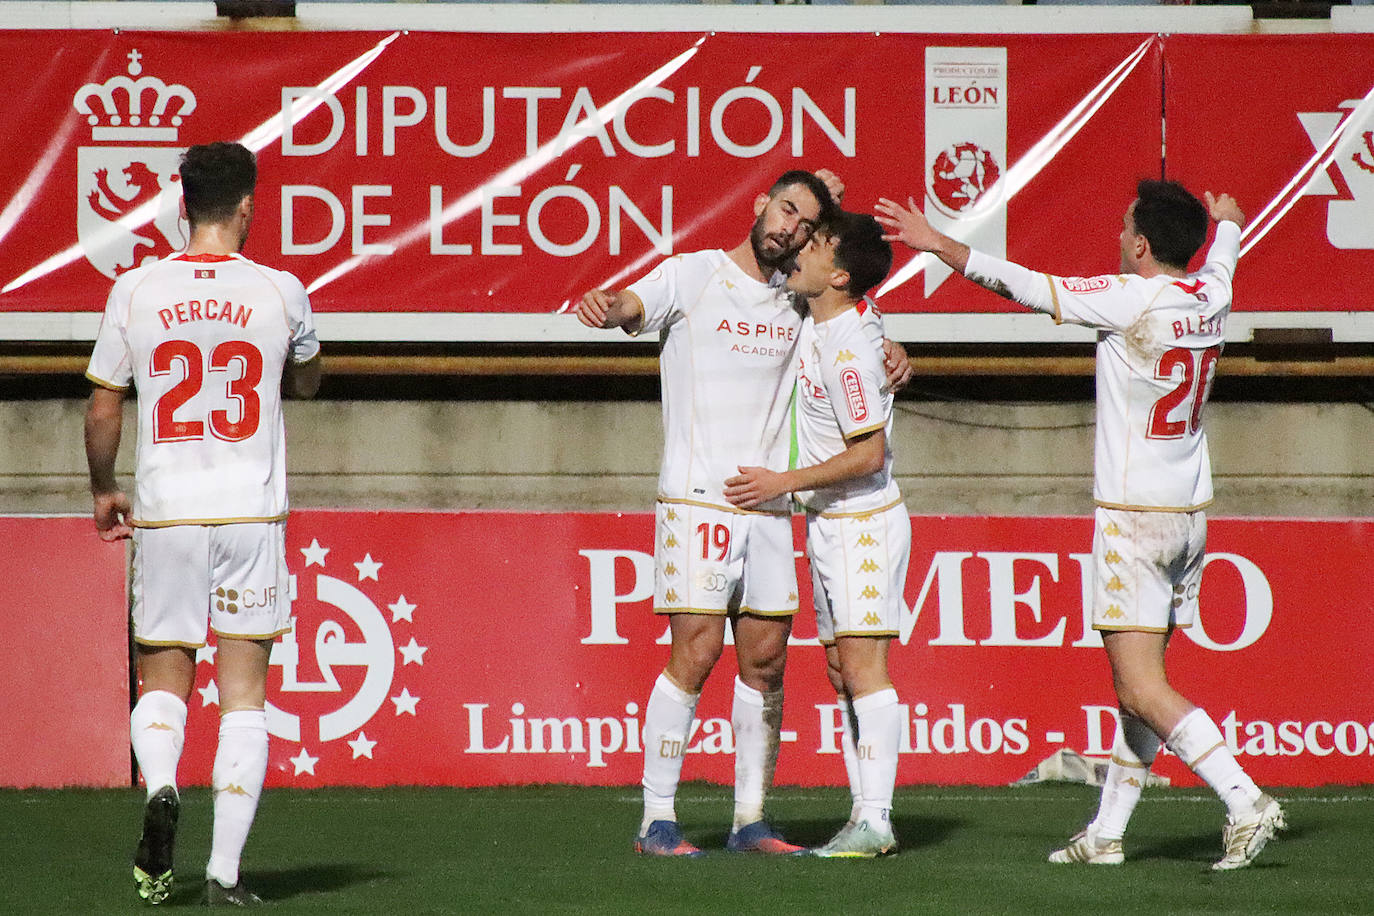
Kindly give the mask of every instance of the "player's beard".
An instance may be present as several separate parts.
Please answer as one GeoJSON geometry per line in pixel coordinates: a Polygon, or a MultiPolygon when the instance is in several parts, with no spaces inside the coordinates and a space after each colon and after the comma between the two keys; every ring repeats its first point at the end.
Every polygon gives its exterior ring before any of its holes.
{"type": "MultiPolygon", "coordinates": [[[[786,270],[798,249],[783,247],[772,253],[764,247],[766,241],[771,237],[765,232],[763,215],[759,215],[750,231],[750,242],[756,261],[760,266],[773,270],[786,270]]],[[[781,236],[775,233],[771,238],[776,242],[784,246],[791,242],[790,236],[781,236]]]]}

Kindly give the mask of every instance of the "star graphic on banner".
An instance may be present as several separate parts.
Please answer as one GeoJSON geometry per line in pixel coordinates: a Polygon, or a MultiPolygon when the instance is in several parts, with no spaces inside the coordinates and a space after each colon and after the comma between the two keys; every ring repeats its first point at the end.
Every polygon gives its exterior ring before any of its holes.
{"type": "Polygon", "coordinates": [[[305,566],[318,565],[324,568],[325,564],[326,555],[330,552],[330,548],[322,547],[319,543],[317,539],[312,539],[311,546],[300,549],[306,559],[305,566]]]}
{"type": "Polygon", "coordinates": [[[360,731],[356,739],[351,740],[347,742],[353,752],[353,759],[357,759],[364,756],[372,760],[372,751],[377,742],[367,738],[364,732],[360,731]]]}
{"type": "Polygon", "coordinates": [[[366,579],[370,579],[374,581],[378,581],[378,572],[383,564],[379,562],[374,561],[368,552],[362,561],[353,564],[358,571],[358,581],[360,582],[366,579]]]}
{"type": "Polygon", "coordinates": [[[387,607],[393,614],[392,624],[402,619],[413,623],[412,614],[418,605],[407,602],[405,596],[401,595],[396,602],[387,607]]]}
{"type": "Polygon", "coordinates": [[[295,757],[288,758],[295,768],[294,775],[298,776],[304,773],[315,775],[315,765],[320,758],[310,755],[303,746],[295,757]]]}
{"type": "Polygon", "coordinates": [[[219,694],[217,684],[212,678],[205,687],[197,689],[202,698],[202,708],[213,704],[218,705],[219,701],[219,694]]]}
{"type": "Polygon", "coordinates": [[[407,645],[398,647],[398,649],[404,658],[403,665],[413,663],[419,665],[423,665],[423,655],[427,651],[427,647],[418,646],[413,636],[407,645]]]}
{"type": "Polygon", "coordinates": [[[403,687],[400,695],[390,698],[396,707],[396,715],[399,716],[404,712],[414,716],[416,715],[416,706],[420,698],[409,694],[408,689],[403,687]]]}
{"type": "Polygon", "coordinates": [[[197,665],[203,662],[207,662],[212,665],[214,664],[217,647],[206,644],[196,650],[195,662],[197,665]]]}

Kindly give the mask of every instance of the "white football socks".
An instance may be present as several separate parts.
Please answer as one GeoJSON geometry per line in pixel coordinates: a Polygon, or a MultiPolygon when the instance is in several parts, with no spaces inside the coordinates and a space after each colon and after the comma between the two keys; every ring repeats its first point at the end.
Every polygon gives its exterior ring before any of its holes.
{"type": "Polygon", "coordinates": [[[211,855],[206,867],[206,877],[217,881],[226,888],[238,884],[240,858],[256,813],[265,778],[268,760],[268,734],[264,709],[231,710],[221,716],[218,743],[211,780],[214,797],[214,816],[211,855]]]}
{"type": "Polygon", "coordinates": [[[732,711],[732,723],[735,745],[735,807],[732,831],[762,819],[766,792],[771,784],[777,758],[780,734],[783,692],[779,690],[765,694],[749,686],[736,675],[732,711]]]}
{"type": "Polygon", "coordinates": [[[1090,827],[1099,840],[1121,840],[1136,806],[1161,743],[1160,739],[1144,721],[1122,712],[1096,816],[1090,827]]]}
{"type": "Polygon", "coordinates": [[[130,714],[130,732],[133,751],[145,781],[148,797],[164,786],[177,787],[176,772],[184,741],[187,712],[186,704],[177,696],[167,691],[153,690],[142,695],[130,714]]]}
{"type": "Polygon", "coordinates": [[[873,824],[887,824],[890,817],[897,768],[902,716],[895,688],[889,687],[853,700],[853,711],[858,727],[858,742],[856,748],[857,763],[862,791],[862,805],[861,818],[873,824]]]}
{"type": "Polygon", "coordinates": [[[1235,759],[1216,725],[1204,710],[1196,708],[1183,717],[1168,738],[1168,747],[1218,794],[1226,806],[1232,820],[1251,814],[1261,792],[1235,759]]]}
{"type": "Polygon", "coordinates": [[[862,787],[858,765],[858,759],[854,741],[854,724],[853,715],[848,699],[845,695],[837,695],[837,702],[840,712],[840,723],[842,727],[840,742],[851,798],[850,823],[855,823],[860,819],[863,801],[862,787]]]}
{"type": "Polygon", "coordinates": [[[689,694],[678,687],[663,673],[657,678],[646,706],[643,729],[644,764],[642,785],[643,789],[644,813],[639,836],[646,834],[649,825],[656,820],[676,821],[674,802],[699,694],[689,694]]]}

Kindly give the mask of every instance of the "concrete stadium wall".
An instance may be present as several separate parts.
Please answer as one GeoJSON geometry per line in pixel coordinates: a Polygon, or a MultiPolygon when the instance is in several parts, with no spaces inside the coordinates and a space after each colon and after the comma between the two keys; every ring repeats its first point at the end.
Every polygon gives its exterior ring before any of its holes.
{"type": "MultiPolygon", "coordinates": [[[[293,506],[334,508],[642,511],[652,503],[662,441],[658,401],[320,401],[287,403],[290,488],[293,506]]],[[[902,400],[894,432],[897,474],[911,512],[918,514],[1045,515],[1091,512],[1092,403],[960,404],[902,400]]],[[[1235,516],[1331,517],[1368,515],[1374,498],[1374,413],[1362,404],[1221,402],[1208,405],[1208,422],[1217,492],[1212,514],[1235,516]]],[[[82,399],[0,401],[0,513],[84,513],[90,510],[82,443],[82,399]]],[[[128,405],[119,468],[123,485],[132,486],[132,405],[128,405]]]]}

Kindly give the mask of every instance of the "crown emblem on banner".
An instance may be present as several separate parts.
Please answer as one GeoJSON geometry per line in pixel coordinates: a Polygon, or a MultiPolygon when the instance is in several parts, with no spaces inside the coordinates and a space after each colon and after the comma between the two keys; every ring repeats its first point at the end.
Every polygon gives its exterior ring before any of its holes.
{"type": "Polygon", "coordinates": [[[73,106],[78,112],[87,116],[94,140],[156,141],[175,141],[184,117],[194,111],[196,104],[195,95],[183,84],[168,84],[154,76],[142,76],[142,54],[136,49],[129,52],[128,75],[119,74],[102,84],[86,83],[78,89],[73,99],[73,106]],[[145,97],[151,95],[151,109],[144,109],[145,97]],[[98,103],[99,112],[93,106],[93,100],[98,103]]]}

